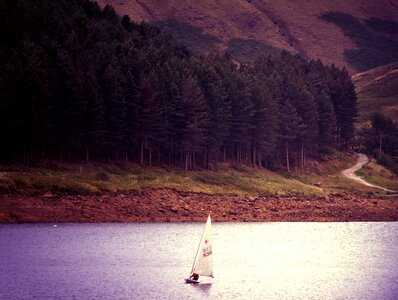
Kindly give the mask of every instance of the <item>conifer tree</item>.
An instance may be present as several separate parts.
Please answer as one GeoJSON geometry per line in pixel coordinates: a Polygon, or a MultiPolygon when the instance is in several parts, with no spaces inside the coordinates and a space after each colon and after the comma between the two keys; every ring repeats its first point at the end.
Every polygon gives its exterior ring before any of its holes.
{"type": "Polygon", "coordinates": [[[106,127],[106,135],[105,135],[107,146],[107,156],[108,160],[113,159],[119,160],[126,150],[127,139],[126,136],[127,131],[126,124],[126,114],[127,112],[123,90],[122,77],[120,69],[117,65],[117,61],[112,61],[108,66],[105,71],[103,82],[104,103],[105,105],[104,116],[106,127]]]}
{"type": "Polygon", "coordinates": [[[251,134],[252,142],[252,164],[262,167],[262,159],[271,154],[275,147],[277,123],[277,110],[271,94],[266,85],[258,80],[253,80],[251,88],[251,101],[254,107],[254,114],[252,120],[252,129],[251,134]]]}
{"type": "Polygon", "coordinates": [[[227,95],[220,76],[214,69],[212,66],[206,63],[201,66],[197,72],[203,94],[209,110],[208,125],[206,129],[206,162],[208,168],[210,163],[216,163],[222,146],[228,136],[230,124],[229,125],[230,117],[230,106],[227,95]]]}
{"type": "Polygon", "coordinates": [[[328,153],[333,148],[334,142],[334,134],[336,125],[336,121],[335,116],[333,105],[331,101],[326,94],[323,92],[318,95],[318,104],[319,126],[319,137],[318,135],[319,149],[321,154],[328,153]]]}
{"type": "Polygon", "coordinates": [[[303,121],[297,112],[296,108],[292,104],[289,99],[283,99],[279,104],[279,130],[280,140],[285,151],[286,165],[287,171],[290,172],[290,155],[291,147],[292,142],[300,136],[300,133],[303,129],[303,121]]]}
{"type": "Polygon", "coordinates": [[[157,94],[153,86],[152,82],[157,82],[156,74],[152,73],[142,78],[140,88],[138,110],[138,115],[137,119],[138,123],[138,130],[140,141],[140,163],[144,165],[144,149],[148,150],[148,163],[150,167],[152,164],[152,156],[154,147],[159,144],[164,140],[164,133],[163,131],[165,126],[163,108],[157,98],[157,94]]]}
{"type": "Polygon", "coordinates": [[[230,132],[227,141],[233,154],[235,152],[235,158],[237,163],[242,163],[244,158],[245,150],[248,150],[248,146],[250,142],[250,132],[252,124],[251,119],[253,115],[253,105],[250,98],[251,96],[249,88],[245,80],[246,78],[241,74],[233,74],[228,79],[228,84],[227,91],[228,97],[231,107],[230,132]]]}
{"type": "Polygon", "coordinates": [[[301,168],[304,169],[305,150],[309,150],[315,145],[315,141],[318,136],[319,127],[318,120],[319,120],[317,103],[311,93],[309,92],[303,87],[297,94],[296,103],[297,110],[303,122],[301,131],[299,135],[301,152],[301,168]]]}
{"type": "Polygon", "coordinates": [[[195,154],[197,150],[204,146],[205,137],[204,133],[208,124],[208,109],[202,92],[196,80],[193,76],[188,76],[183,78],[181,84],[181,105],[184,116],[184,121],[182,129],[182,135],[181,144],[184,155],[185,170],[192,169],[195,165],[195,154]]]}

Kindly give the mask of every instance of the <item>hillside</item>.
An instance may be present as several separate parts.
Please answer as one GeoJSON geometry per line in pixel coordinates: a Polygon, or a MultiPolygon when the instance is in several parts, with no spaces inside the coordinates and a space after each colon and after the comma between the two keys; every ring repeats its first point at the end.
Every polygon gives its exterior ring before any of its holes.
{"type": "Polygon", "coordinates": [[[194,50],[199,52],[212,51],[226,51],[241,60],[248,60],[260,53],[271,53],[284,49],[294,53],[299,53],[306,58],[319,59],[328,64],[333,63],[340,67],[345,66],[352,73],[363,71],[398,60],[398,6],[396,2],[387,0],[375,1],[324,1],[286,1],[263,1],[230,0],[214,1],[183,1],[179,0],[163,1],[150,0],[146,1],[100,0],[97,2],[102,6],[110,3],[120,15],[128,14],[135,22],[143,21],[153,22],[163,27],[194,50]]]}
{"type": "Polygon", "coordinates": [[[352,79],[356,87],[356,91],[358,95],[359,110],[360,114],[359,119],[360,122],[368,120],[370,115],[375,112],[381,112],[398,123],[398,62],[396,62],[354,75],[352,79]]]}
{"type": "MultiPolygon", "coordinates": [[[[219,50],[231,55],[197,55],[157,27],[147,23],[136,23],[126,16],[120,17],[111,6],[100,7],[91,0],[2,1],[0,16],[0,100],[0,136],[3,143],[0,149],[0,222],[75,221],[160,221],[181,220],[205,208],[219,212],[220,220],[397,220],[398,204],[389,200],[381,204],[377,200],[395,196],[363,186],[341,176],[341,170],[352,164],[353,156],[346,156],[337,149],[349,150],[355,134],[357,99],[351,77],[347,71],[318,61],[305,60],[319,44],[307,49],[291,23],[295,16],[285,19],[278,9],[260,2],[237,2],[185,4],[180,7],[178,1],[163,3],[118,1],[117,7],[131,8],[134,21],[140,15],[175,33],[178,40],[185,40],[195,52],[219,50]],[[189,11],[210,26],[207,31],[178,18],[180,9],[189,11]],[[260,53],[278,53],[271,57],[259,57],[254,64],[239,66],[235,60],[247,61],[260,53]],[[167,7],[174,5],[179,9],[164,15],[167,7]],[[268,40],[260,34],[266,23],[268,40]],[[106,217],[111,206],[115,208],[114,216],[106,217]],[[243,16],[240,8],[254,12],[243,16]],[[281,49],[302,54],[294,55],[281,49]],[[261,11],[265,16],[255,18],[261,11]]],[[[355,56],[360,59],[352,64],[367,62],[369,66],[395,58],[395,21],[386,21],[376,14],[378,19],[366,19],[366,26],[380,32],[373,41],[361,25],[348,27],[347,37],[369,41],[361,55],[345,56],[347,61],[355,56]],[[373,48],[376,40],[387,47],[373,48]]],[[[395,175],[376,165],[362,172],[369,182],[394,190],[398,189],[395,175]]],[[[359,17],[326,8],[316,15],[317,23],[312,26],[338,24],[342,28],[359,17]]],[[[373,93],[373,83],[389,78],[396,73],[393,67],[362,76],[358,86],[364,93],[373,93]]],[[[396,150],[385,142],[382,150],[389,154],[396,150]]],[[[377,136],[369,130],[371,138],[377,136]]],[[[333,48],[326,56],[333,55],[333,48]]],[[[308,6],[309,11],[318,11],[308,6]]]]}

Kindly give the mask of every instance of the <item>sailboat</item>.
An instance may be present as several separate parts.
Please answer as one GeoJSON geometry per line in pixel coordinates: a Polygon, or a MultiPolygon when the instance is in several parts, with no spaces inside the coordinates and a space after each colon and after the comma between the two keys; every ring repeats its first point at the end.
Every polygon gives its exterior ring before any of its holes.
{"type": "Polygon", "coordinates": [[[199,283],[199,276],[213,277],[213,269],[212,246],[211,223],[210,213],[207,218],[206,224],[200,240],[199,245],[197,251],[189,278],[186,278],[185,281],[187,283],[199,283]]]}

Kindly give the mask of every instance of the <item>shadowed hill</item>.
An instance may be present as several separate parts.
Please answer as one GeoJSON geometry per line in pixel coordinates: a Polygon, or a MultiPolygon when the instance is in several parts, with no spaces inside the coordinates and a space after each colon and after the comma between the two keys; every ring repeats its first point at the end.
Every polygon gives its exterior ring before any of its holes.
{"type": "Polygon", "coordinates": [[[388,22],[380,19],[374,18],[361,22],[361,20],[347,14],[336,12],[330,12],[323,15],[319,18],[337,25],[344,31],[345,35],[351,38],[356,44],[356,49],[348,49],[344,51],[345,58],[349,64],[359,71],[363,71],[390,63],[398,60],[398,41],[388,37],[387,33],[398,34],[398,22],[388,22]]]}
{"type": "Polygon", "coordinates": [[[320,59],[326,63],[333,63],[341,67],[345,66],[352,73],[366,70],[395,61],[398,38],[398,6],[395,1],[382,0],[378,1],[345,1],[341,0],[333,1],[286,1],[263,1],[232,0],[210,1],[185,1],[179,0],[161,1],[149,0],[145,1],[135,0],[131,1],[121,0],[98,0],[100,5],[112,4],[120,15],[126,14],[136,21],[142,20],[162,24],[178,38],[196,51],[226,51],[241,60],[248,60],[260,53],[269,53],[271,49],[283,49],[294,53],[298,53],[307,58],[320,59]],[[344,26],[353,21],[356,27],[344,26]],[[253,50],[248,51],[248,46],[252,46],[253,50]]]}

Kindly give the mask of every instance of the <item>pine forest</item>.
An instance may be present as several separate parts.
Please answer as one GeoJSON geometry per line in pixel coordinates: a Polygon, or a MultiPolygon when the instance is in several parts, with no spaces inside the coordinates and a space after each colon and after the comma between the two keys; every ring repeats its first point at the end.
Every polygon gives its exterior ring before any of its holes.
{"type": "Polygon", "coordinates": [[[32,164],[42,158],[64,161],[102,161],[135,162],[145,166],[170,165],[190,170],[198,168],[215,169],[220,162],[230,162],[274,169],[304,168],[307,156],[318,157],[337,149],[349,149],[355,137],[354,123],[357,115],[357,99],[352,81],[347,71],[318,61],[310,61],[284,51],[272,56],[259,56],[253,64],[244,64],[234,60],[229,54],[206,53],[198,56],[158,28],[146,23],[135,24],[128,16],[119,17],[111,6],[102,8],[90,0],[22,1],[0,0],[0,117],[1,163],[19,163],[32,164]]]}

